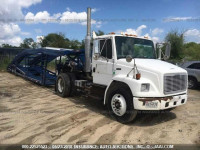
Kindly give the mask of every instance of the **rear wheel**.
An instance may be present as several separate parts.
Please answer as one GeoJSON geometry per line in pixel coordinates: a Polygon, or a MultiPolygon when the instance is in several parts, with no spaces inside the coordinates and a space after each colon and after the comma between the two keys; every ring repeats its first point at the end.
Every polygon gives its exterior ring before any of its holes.
{"type": "Polygon", "coordinates": [[[110,88],[107,93],[107,99],[108,97],[107,105],[109,113],[113,118],[122,123],[128,123],[132,121],[133,121],[137,114],[137,112],[134,108],[133,103],[133,97],[131,92],[128,86],[122,83],[118,83],[110,87],[110,88]]]}
{"type": "Polygon", "coordinates": [[[193,89],[197,87],[197,80],[193,77],[189,77],[188,80],[188,87],[189,89],[193,89]]]}
{"type": "Polygon", "coordinates": [[[57,94],[62,97],[67,97],[72,96],[74,95],[76,90],[75,89],[75,84],[74,86],[75,79],[75,75],[72,73],[62,73],[57,76],[56,85],[55,89],[57,94]]]}

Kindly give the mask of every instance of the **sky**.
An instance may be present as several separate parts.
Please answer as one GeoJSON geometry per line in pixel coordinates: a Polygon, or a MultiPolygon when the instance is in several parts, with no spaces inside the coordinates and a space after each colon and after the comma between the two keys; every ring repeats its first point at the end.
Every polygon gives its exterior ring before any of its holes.
{"type": "Polygon", "coordinates": [[[16,0],[0,0],[1,3],[0,8],[0,45],[5,43],[17,46],[22,42],[24,38],[33,38],[36,42],[41,36],[45,36],[50,33],[56,33],[63,32],[68,39],[76,39],[80,41],[86,36],[86,20],[87,16],[86,12],[88,7],[92,7],[92,30],[95,31],[101,30],[107,33],[114,32],[119,34],[122,32],[130,34],[135,34],[138,36],[147,36],[155,42],[162,42],[169,31],[173,30],[177,30],[184,33],[185,38],[185,42],[195,42],[200,43],[200,0],[125,0],[99,0],[101,1],[93,0],[16,0]]]}

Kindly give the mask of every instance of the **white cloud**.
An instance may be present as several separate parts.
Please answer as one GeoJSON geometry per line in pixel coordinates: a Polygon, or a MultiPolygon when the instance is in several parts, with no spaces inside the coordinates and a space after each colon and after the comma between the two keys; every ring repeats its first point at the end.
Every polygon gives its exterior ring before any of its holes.
{"type": "Polygon", "coordinates": [[[0,28],[1,34],[0,35],[0,39],[7,39],[12,37],[17,34],[19,34],[21,30],[17,24],[11,23],[0,23],[0,28]]]}
{"type": "Polygon", "coordinates": [[[197,19],[198,18],[188,17],[169,17],[162,20],[165,22],[174,22],[181,21],[185,21],[193,19],[197,19]]]}
{"type": "Polygon", "coordinates": [[[15,46],[19,46],[19,45],[22,41],[22,40],[19,35],[20,33],[21,35],[21,30],[19,26],[17,24],[11,23],[0,23],[0,32],[1,30],[0,39],[0,44],[5,44],[3,43],[10,44],[15,46]]]}
{"type": "Polygon", "coordinates": [[[53,16],[49,16],[51,15],[46,11],[41,11],[43,12],[39,12],[34,15],[33,13],[29,12],[26,14],[25,19],[26,23],[45,23],[52,22],[56,22],[57,20],[61,15],[60,13],[54,14],[53,16]]]}
{"type": "Polygon", "coordinates": [[[149,37],[147,38],[151,40],[155,43],[160,42],[160,38],[155,36],[152,37],[148,34],[150,33],[146,33],[143,37],[149,37]]]}
{"type": "Polygon", "coordinates": [[[164,32],[164,30],[159,28],[156,28],[152,30],[152,34],[153,36],[158,35],[164,32]]]}
{"type": "Polygon", "coordinates": [[[148,27],[146,25],[142,25],[140,26],[136,29],[129,28],[124,31],[124,33],[129,34],[138,35],[136,36],[141,36],[143,28],[144,29],[148,27]]]}
{"type": "Polygon", "coordinates": [[[20,35],[24,35],[26,36],[30,35],[30,33],[21,31],[20,27],[14,22],[20,21],[20,19],[24,19],[24,14],[23,16],[22,10],[23,8],[27,8],[31,6],[41,2],[43,0],[5,0],[1,0],[0,11],[0,32],[1,30],[0,39],[0,45],[3,44],[10,44],[14,46],[19,46],[19,45],[22,41],[20,35]]]}
{"type": "Polygon", "coordinates": [[[142,25],[140,26],[136,29],[136,33],[138,34],[139,37],[141,34],[143,29],[147,28],[147,26],[146,25],[142,25]]]}
{"type": "Polygon", "coordinates": [[[33,30],[37,33],[42,33],[42,30],[40,29],[35,29],[33,30]]]}
{"type": "MultiPolygon", "coordinates": [[[[0,39],[0,44],[6,43],[8,44],[12,44],[16,46],[17,46],[22,42],[21,35],[27,36],[31,34],[28,32],[21,31],[20,27],[15,23],[18,21],[22,21],[26,18],[26,23],[47,23],[51,22],[62,23],[78,23],[82,25],[86,25],[86,22],[87,16],[86,12],[75,12],[70,10],[70,8],[66,8],[66,11],[62,13],[52,14],[51,14],[47,11],[42,11],[35,13],[29,12],[24,15],[22,11],[23,8],[27,8],[31,6],[36,4],[41,3],[42,0],[1,0],[0,11],[0,32],[1,30],[0,39]]],[[[100,21],[92,20],[92,24],[95,25],[96,28],[100,28],[102,24],[102,22],[100,21]]],[[[39,29],[35,29],[36,34],[37,33],[43,32],[39,29]]],[[[93,13],[97,11],[95,7],[92,11],[93,13]]]]}
{"type": "Polygon", "coordinates": [[[17,36],[15,36],[9,39],[0,39],[0,45],[5,44],[9,44],[13,46],[19,46],[20,44],[21,42],[22,44],[22,40],[21,37],[17,36]]]}
{"type": "MultiPolygon", "coordinates": [[[[92,25],[96,25],[96,28],[100,28],[102,24],[102,22],[101,21],[97,21],[93,19],[91,19],[91,23],[92,25]]],[[[83,20],[79,22],[81,25],[87,25],[87,21],[85,20],[83,20]]]]}
{"type": "MultiPolygon", "coordinates": [[[[34,5],[41,2],[43,0],[20,0],[16,1],[14,0],[17,4],[18,2],[18,6],[19,5],[22,7],[26,8],[32,6],[30,5],[34,5]]],[[[6,0],[9,1],[14,1],[12,0],[6,0]]]]}
{"type": "Polygon", "coordinates": [[[153,37],[150,39],[154,41],[154,43],[160,42],[160,38],[158,37],[153,37]]]}
{"type": "Polygon", "coordinates": [[[189,42],[195,42],[200,43],[200,30],[196,29],[191,29],[187,30],[184,34],[185,38],[186,36],[186,41],[189,42]]]}
{"type": "MultiPolygon", "coordinates": [[[[86,25],[87,23],[87,13],[85,12],[76,12],[67,10],[61,14],[61,13],[54,14],[51,16],[47,11],[39,12],[35,14],[28,12],[25,17],[26,23],[54,23],[69,24],[73,24],[77,23],[82,25],[86,25]]],[[[97,28],[100,28],[102,24],[102,22],[101,21],[97,21],[93,19],[91,20],[91,24],[96,25],[97,28]]]]}
{"type": "Polygon", "coordinates": [[[100,9],[94,8],[93,9],[92,7],[91,12],[94,13],[100,9]]]}
{"type": "Polygon", "coordinates": [[[63,13],[62,14],[62,15],[60,19],[62,21],[60,22],[64,24],[75,23],[81,23],[86,21],[87,19],[87,13],[85,12],[78,12],[80,13],[67,11],[63,13]]]}
{"type": "Polygon", "coordinates": [[[36,41],[37,43],[41,43],[41,42],[44,38],[44,36],[36,36],[36,41]]]}
{"type": "Polygon", "coordinates": [[[32,34],[29,32],[21,32],[21,36],[22,35],[28,36],[32,34]]]}
{"type": "Polygon", "coordinates": [[[187,30],[184,34],[186,36],[196,36],[200,37],[200,31],[196,29],[189,29],[191,30],[187,30]]]}
{"type": "Polygon", "coordinates": [[[10,22],[19,21],[19,20],[24,18],[24,16],[22,12],[22,8],[26,8],[30,7],[30,6],[41,2],[43,0],[16,0],[18,1],[14,0],[1,0],[0,11],[0,18],[2,21],[0,22],[10,22]]]}
{"type": "Polygon", "coordinates": [[[145,29],[148,27],[146,25],[142,25],[140,26],[135,29],[129,28],[124,31],[117,31],[117,33],[122,32],[125,34],[130,34],[137,35],[139,37],[148,37],[148,39],[153,40],[154,43],[159,42],[160,42],[160,38],[156,36],[155,37],[155,32],[159,33],[162,31],[158,30],[160,31],[155,30],[154,32],[154,36],[152,33],[153,32],[147,33],[143,33],[143,29],[145,29]]]}

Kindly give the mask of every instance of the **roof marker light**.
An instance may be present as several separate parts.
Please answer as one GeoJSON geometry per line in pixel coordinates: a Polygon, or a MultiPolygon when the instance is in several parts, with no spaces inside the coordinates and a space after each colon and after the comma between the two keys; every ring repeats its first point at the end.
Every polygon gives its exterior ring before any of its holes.
{"type": "Polygon", "coordinates": [[[111,34],[115,34],[115,32],[110,32],[112,33],[108,33],[111,34]]]}

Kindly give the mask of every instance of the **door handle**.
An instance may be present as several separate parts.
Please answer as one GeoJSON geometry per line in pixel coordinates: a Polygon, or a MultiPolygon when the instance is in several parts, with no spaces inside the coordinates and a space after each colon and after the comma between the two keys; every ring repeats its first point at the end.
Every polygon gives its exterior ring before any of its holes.
{"type": "Polygon", "coordinates": [[[95,66],[94,68],[93,66],[93,72],[97,71],[96,70],[95,66]]]}

